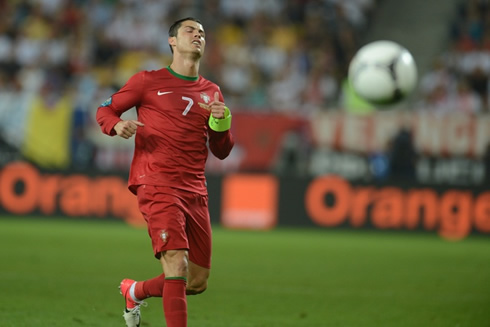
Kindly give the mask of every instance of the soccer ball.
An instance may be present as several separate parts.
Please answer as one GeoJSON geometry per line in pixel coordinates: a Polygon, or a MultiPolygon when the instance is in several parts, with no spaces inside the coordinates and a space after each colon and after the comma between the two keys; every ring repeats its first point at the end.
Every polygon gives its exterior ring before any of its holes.
{"type": "Polygon", "coordinates": [[[407,49],[395,42],[386,40],[381,40],[369,43],[360,48],[354,56],[349,65],[348,78],[353,91],[364,100],[375,105],[389,105],[397,103],[403,100],[414,90],[417,83],[417,69],[416,64],[411,54],[407,49]]]}

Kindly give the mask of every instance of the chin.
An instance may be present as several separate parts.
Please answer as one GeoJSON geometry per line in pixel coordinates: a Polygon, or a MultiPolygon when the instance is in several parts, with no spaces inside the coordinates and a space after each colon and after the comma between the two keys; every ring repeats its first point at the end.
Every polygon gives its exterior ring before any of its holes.
{"type": "Polygon", "coordinates": [[[197,59],[201,58],[203,53],[201,50],[196,50],[198,51],[194,51],[193,53],[196,58],[197,59]]]}

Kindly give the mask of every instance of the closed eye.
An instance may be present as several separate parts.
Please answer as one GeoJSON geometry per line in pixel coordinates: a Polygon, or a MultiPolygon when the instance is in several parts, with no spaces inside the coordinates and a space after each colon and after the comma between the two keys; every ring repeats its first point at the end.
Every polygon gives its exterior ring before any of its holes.
{"type": "MultiPolygon", "coordinates": [[[[194,33],[195,29],[196,30],[198,29],[190,26],[189,26],[187,27],[186,28],[186,32],[190,33],[194,33]]],[[[205,36],[205,32],[201,29],[198,30],[198,31],[202,39],[203,38],[204,40],[205,36]]]]}

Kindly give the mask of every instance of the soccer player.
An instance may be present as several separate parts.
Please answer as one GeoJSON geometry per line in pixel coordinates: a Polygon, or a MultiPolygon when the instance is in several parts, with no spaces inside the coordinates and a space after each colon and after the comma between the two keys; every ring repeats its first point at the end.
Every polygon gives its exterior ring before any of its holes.
{"type": "Polygon", "coordinates": [[[132,76],[123,87],[98,108],[96,117],[103,133],[127,139],[135,135],[135,149],[128,182],[130,191],[137,195],[139,207],[147,223],[155,257],[161,262],[164,274],[145,281],[125,279],[120,283],[120,290],[125,299],[126,306],[123,316],[128,327],[135,327],[140,325],[140,306],[147,297],[163,297],[163,310],[168,327],[187,327],[187,304],[186,295],[200,294],[206,289],[211,265],[211,230],[208,206],[208,198],[204,170],[209,148],[216,157],[223,159],[228,156],[234,144],[231,132],[231,116],[218,86],[199,75],[199,64],[205,48],[205,32],[199,20],[189,17],[177,21],[170,27],[168,41],[173,54],[172,62],[168,67],[155,71],[143,71],[132,76]],[[135,106],[138,116],[137,120],[121,120],[120,115],[135,106]]]}

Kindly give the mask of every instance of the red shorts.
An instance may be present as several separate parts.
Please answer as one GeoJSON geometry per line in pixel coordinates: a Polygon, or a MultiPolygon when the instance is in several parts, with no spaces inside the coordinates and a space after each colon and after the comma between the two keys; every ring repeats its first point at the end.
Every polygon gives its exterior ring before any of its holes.
{"type": "Polygon", "coordinates": [[[208,207],[208,196],[168,187],[149,185],[140,185],[137,190],[137,195],[139,206],[148,227],[148,232],[152,241],[152,245],[155,257],[159,258],[162,251],[180,249],[187,249],[189,252],[189,260],[198,265],[209,269],[211,266],[211,228],[208,207]]]}

